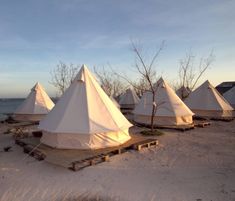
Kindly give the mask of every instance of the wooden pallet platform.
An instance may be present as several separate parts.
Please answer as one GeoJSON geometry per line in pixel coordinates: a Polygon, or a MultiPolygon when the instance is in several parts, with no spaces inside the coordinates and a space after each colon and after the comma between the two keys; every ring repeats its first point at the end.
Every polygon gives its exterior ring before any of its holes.
{"type": "Polygon", "coordinates": [[[46,158],[46,154],[41,151],[43,150],[38,150],[38,149],[31,145],[25,145],[23,148],[24,153],[26,153],[38,160],[40,161],[45,159],[46,158]]]}
{"type": "Polygon", "coordinates": [[[27,153],[31,156],[35,157],[38,160],[44,160],[50,163],[62,166],[71,170],[77,171],[86,167],[98,164],[107,161],[109,161],[110,157],[120,154],[124,153],[130,150],[140,150],[145,147],[147,148],[159,145],[157,139],[151,139],[138,135],[133,135],[131,139],[127,142],[120,146],[94,150],[74,150],[56,149],[52,148],[40,143],[40,138],[31,137],[23,139],[15,139],[15,143],[23,147],[25,153],[27,153]]]}
{"type": "Polygon", "coordinates": [[[158,140],[156,139],[145,139],[147,140],[140,141],[136,143],[128,145],[129,146],[121,146],[109,152],[97,155],[83,160],[77,161],[72,162],[72,166],[70,169],[74,170],[72,171],[77,171],[86,167],[90,166],[95,165],[102,162],[109,161],[110,157],[127,152],[129,150],[133,149],[139,151],[143,148],[149,148],[154,146],[154,147],[158,145],[158,140]]]}
{"type": "Polygon", "coordinates": [[[214,117],[212,118],[209,119],[215,121],[220,121],[229,122],[234,120],[234,117],[214,117]]]}
{"type": "MultiPolygon", "coordinates": [[[[191,125],[187,125],[177,126],[178,125],[172,126],[164,126],[156,125],[155,124],[154,129],[170,129],[182,131],[182,132],[190,130],[195,128],[194,124],[189,124],[191,125]]],[[[151,128],[151,126],[147,124],[143,124],[135,122],[134,123],[135,125],[139,127],[142,127],[151,128]]]]}
{"type": "Polygon", "coordinates": [[[85,159],[79,161],[75,161],[71,163],[71,167],[68,168],[74,171],[77,171],[89,166],[91,166],[104,162],[109,161],[110,156],[107,154],[100,154],[96,156],[95,156],[85,159]]]}
{"type": "Polygon", "coordinates": [[[157,129],[170,129],[182,131],[182,132],[194,129],[195,128],[194,124],[190,124],[192,125],[178,126],[156,126],[157,129]]]}
{"type": "Polygon", "coordinates": [[[199,116],[194,115],[193,117],[193,121],[197,120],[202,121],[210,119],[205,117],[199,116]]]}
{"type": "Polygon", "coordinates": [[[212,123],[208,121],[195,121],[194,123],[195,127],[198,127],[203,128],[210,125],[212,123]]]}
{"type": "Polygon", "coordinates": [[[133,147],[134,149],[139,151],[140,150],[145,147],[149,148],[153,146],[157,146],[159,142],[158,141],[157,139],[153,140],[155,139],[147,139],[144,141],[142,141],[133,145],[133,147]]]}
{"type": "Polygon", "coordinates": [[[229,122],[234,120],[235,118],[235,117],[208,117],[198,116],[194,116],[193,119],[196,120],[200,120],[204,121],[202,120],[207,121],[211,120],[214,121],[220,121],[229,122]]]}

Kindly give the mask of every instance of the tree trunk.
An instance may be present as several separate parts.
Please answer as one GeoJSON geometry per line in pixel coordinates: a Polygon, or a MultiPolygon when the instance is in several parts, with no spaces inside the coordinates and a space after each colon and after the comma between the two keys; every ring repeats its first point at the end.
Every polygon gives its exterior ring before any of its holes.
{"type": "Polygon", "coordinates": [[[151,123],[151,132],[153,132],[154,128],[154,122],[155,110],[156,106],[155,99],[155,91],[153,91],[152,94],[153,95],[152,100],[152,108],[151,123]]]}

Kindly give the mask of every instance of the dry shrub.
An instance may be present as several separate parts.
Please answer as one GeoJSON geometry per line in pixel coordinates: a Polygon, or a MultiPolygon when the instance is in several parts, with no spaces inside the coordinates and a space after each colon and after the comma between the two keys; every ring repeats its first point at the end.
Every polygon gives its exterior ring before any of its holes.
{"type": "Polygon", "coordinates": [[[13,132],[13,137],[14,139],[18,139],[27,138],[29,135],[29,133],[25,132],[13,132]]]}

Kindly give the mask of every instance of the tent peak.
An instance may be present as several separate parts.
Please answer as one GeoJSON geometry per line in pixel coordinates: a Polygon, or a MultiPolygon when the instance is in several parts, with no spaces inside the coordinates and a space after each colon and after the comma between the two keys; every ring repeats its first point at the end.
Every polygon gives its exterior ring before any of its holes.
{"type": "Polygon", "coordinates": [[[39,82],[36,82],[36,83],[31,90],[32,91],[42,89],[44,90],[42,86],[39,82]]]}
{"type": "Polygon", "coordinates": [[[85,82],[85,74],[90,72],[88,69],[88,68],[84,63],[81,67],[74,80],[79,81],[85,82]]]}
{"type": "Polygon", "coordinates": [[[167,82],[163,79],[162,75],[157,82],[158,83],[165,83],[167,82]]]}
{"type": "Polygon", "coordinates": [[[208,80],[207,80],[203,83],[206,84],[211,85],[210,81],[208,80]]]}
{"type": "Polygon", "coordinates": [[[126,88],[126,92],[130,91],[131,93],[134,89],[130,87],[127,89],[126,88]]]}
{"type": "Polygon", "coordinates": [[[154,89],[155,89],[156,91],[159,86],[164,87],[166,87],[167,83],[161,76],[157,82],[153,84],[154,89]]]}
{"type": "Polygon", "coordinates": [[[82,64],[81,69],[82,70],[88,70],[88,67],[84,64],[82,64]]]}
{"type": "Polygon", "coordinates": [[[204,85],[206,87],[211,88],[209,89],[214,88],[212,84],[211,84],[209,80],[207,80],[201,85],[203,86],[204,85]]]}

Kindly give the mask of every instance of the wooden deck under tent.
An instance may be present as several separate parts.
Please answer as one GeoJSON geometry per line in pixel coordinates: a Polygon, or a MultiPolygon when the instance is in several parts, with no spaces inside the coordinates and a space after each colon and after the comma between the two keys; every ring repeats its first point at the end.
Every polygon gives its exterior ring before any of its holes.
{"type": "Polygon", "coordinates": [[[112,147],[100,149],[92,150],[87,150],[71,149],[73,150],[65,149],[55,149],[40,143],[40,138],[31,137],[22,139],[15,139],[15,143],[23,147],[25,153],[29,154],[29,155],[34,157],[39,160],[44,160],[50,163],[57,165],[76,171],[86,167],[94,165],[102,162],[109,161],[110,157],[119,154],[126,152],[129,150],[136,150],[138,151],[145,147],[148,148],[153,147],[158,145],[158,139],[152,139],[138,135],[132,136],[132,138],[121,146],[112,147]]]}
{"type": "MultiPolygon", "coordinates": [[[[174,125],[168,126],[158,125],[154,125],[154,129],[170,129],[182,131],[182,132],[190,130],[196,128],[194,127],[198,127],[205,128],[203,127],[208,126],[211,124],[210,121],[206,120],[199,119],[201,120],[194,120],[192,124],[186,125],[174,125]]],[[[134,122],[135,125],[139,127],[144,127],[149,128],[152,127],[148,124],[142,124],[134,122]]]]}

